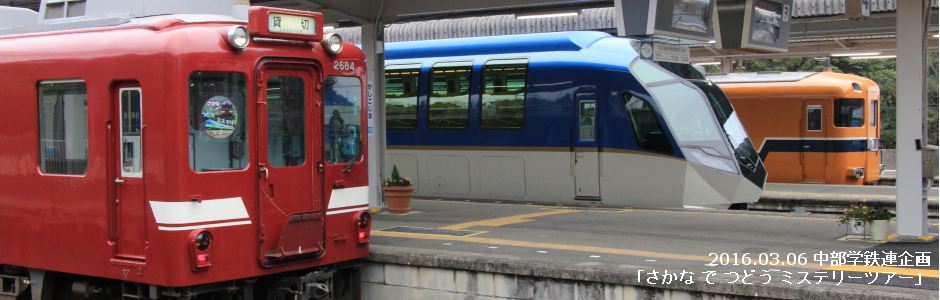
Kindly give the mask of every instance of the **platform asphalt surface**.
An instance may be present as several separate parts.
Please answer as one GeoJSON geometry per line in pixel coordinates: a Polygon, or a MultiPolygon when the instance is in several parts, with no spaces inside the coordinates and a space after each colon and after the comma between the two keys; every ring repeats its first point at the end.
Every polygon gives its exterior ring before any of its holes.
{"type": "MultiPolygon", "coordinates": [[[[767,183],[763,194],[786,195],[821,199],[834,198],[858,201],[865,200],[893,200],[896,196],[896,186],[873,186],[851,185],[809,184],[767,183]]],[[[928,200],[932,200],[936,201],[940,195],[936,186],[927,192],[928,200]]]]}
{"type": "MultiPolygon", "coordinates": [[[[476,256],[544,263],[561,262],[611,266],[624,265],[638,266],[644,270],[638,277],[652,283],[667,280],[667,274],[724,275],[713,278],[740,278],[737,283],[758,284],[768,282],[804,285],[825,282],[860,283],[874,289],[881,287],[938,290],[938,242],[924,244],[880,243],[847,239],[846,225],[840,226],[835,215],[740,211],[710,211],[679,209],[648,209],[613,207],[570,206],[499,202],[415,199],[412,203],[412,215],[375,214],[371,244],[406,249],[437,250],[476,256]]],[[[937,219],[930,219],[930,232],[937,233],[937,219]]]]}

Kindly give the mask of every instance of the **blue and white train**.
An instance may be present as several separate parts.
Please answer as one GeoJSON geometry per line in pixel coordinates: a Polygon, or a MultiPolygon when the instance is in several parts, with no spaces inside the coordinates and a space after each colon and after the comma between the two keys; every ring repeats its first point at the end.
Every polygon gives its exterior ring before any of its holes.
{"type": "Polygon", "coordinates": [[[386,90],[387,162],[389,170],[394,165],[416,184],[416,197],[509,200],[567,203],[582,200],[607,204],[655,207],[704,207],[724,209],[734,204],[758,201],[765,183],[766,171],[726,97],[690,65],[660,64],[640,59],[630,40],[598,32],[564,32],[395,43],[387,44],[386,90]],[[686,80],[675,74],[697,80],[686,80]]]}

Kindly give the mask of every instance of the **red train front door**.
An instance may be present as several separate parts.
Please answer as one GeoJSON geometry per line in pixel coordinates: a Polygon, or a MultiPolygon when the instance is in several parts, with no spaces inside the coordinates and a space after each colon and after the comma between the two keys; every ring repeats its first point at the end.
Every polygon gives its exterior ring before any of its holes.
{"type": "Polygon", "coordinates": [[[289,261],[317,257],[324,252],[324,222],[322,204],[322,151],[315,145],[322,145],[316,135],[323,125],[322,114],[318,113],[320,106],[313,89],[319,88],[319,74],[314,68],[304,65],[269,64],[261,65],[259,76],[261,88],[257,102],[259,147],[259,229],[261,233],[260,260],[263,265],[271,265],[289,261]]]}
{"type": "Polygon", "coordinates": [[[144,261],[146,244],[145,223],[147,219],[146,210],[147,206],[145,196],[143,171],[143,137],[144,129],[142,117],[142,90],[138,85],[123,85],[117,89],[116,102],[116,115],[110,129],[114,140],[111,159],[114,164],[114,186],[115,196],[113,200],[116,224],[115,231],[116,235],[113,239],[117,247],[117,258],[144,261]]]}

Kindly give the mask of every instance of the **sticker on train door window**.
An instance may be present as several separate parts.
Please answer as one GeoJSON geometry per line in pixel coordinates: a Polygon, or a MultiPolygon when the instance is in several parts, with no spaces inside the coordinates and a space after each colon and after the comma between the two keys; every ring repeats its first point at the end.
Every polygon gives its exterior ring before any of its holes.
{"type": "Polygon", "coordinates": [[[215,96],[206,101],[203,107],[202,112],[204,123],[204,131],[211,137],[217,139],[223,139],[227,138],[233,133],[238,122],[237,112],[235,107],[231,100],[223,96],[215,96]]]}

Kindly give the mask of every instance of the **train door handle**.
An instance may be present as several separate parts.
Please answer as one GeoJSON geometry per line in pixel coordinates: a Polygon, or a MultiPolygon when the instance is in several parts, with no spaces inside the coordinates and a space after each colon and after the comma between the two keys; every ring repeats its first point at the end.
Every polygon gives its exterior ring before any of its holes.
{"type": "Polygon", "coordinates": [[[808,145],[804,145],[803,148],[810,148],[810,146],[808,145]]]}
{"type": "Polygon", "coordinates": [[[262,167],[260,168],[259,169],[259,176],[261,172],[262,174],[263,172],[264,178],[266,181],[269,177],[269,172],[267,168],[263,167],[262,167]]]}
{"type": "Polygon", "coordinates": [[[119,178],[117,178],[113,181],[116,183],[121,184],[119,183],[124,183],[125,181],[119,178]]]}
{"type": "Polygon", "coordinates": [[[577,152],[576,157],[583,157],[583,154],[578,153],[577,152]]]}

